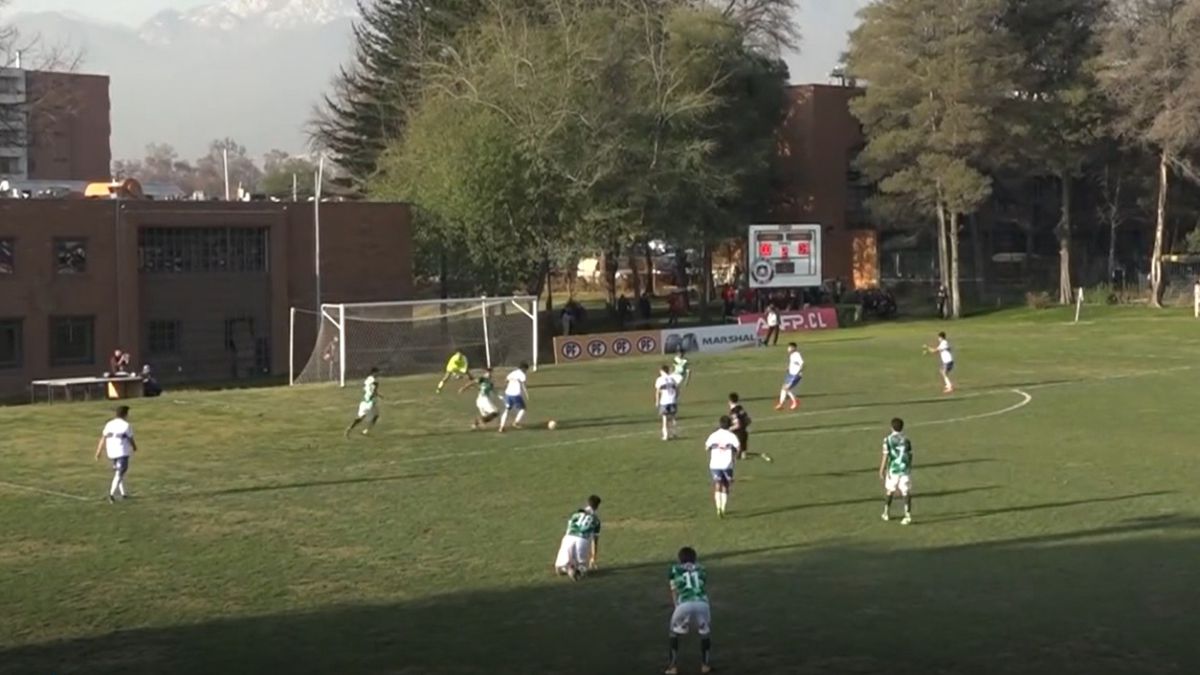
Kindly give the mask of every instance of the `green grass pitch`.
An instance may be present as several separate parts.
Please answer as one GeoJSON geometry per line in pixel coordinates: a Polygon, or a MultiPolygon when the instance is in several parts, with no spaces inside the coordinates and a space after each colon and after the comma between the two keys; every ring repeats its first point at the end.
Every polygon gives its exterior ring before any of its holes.
{"type": "MultiPolygon", "coordinates": [[[[901,323],[799,336],[807,364],[798,414],[771,410],[784,368],[783,347],[694,357],[695,374],[681,404],[682,441],[661,443],[651,399],[656,359],[549,367],[531,376],[531,428],[510,435],[469,431],[473,395],[433,394],[437,376],[383,379],[383,417],[373,437],[341,437],[360,394],[358,386],[177,393],[131,404],[140,447],[128,479],[136,499],[110,506],[102,500],[111,474],[91,457],[108,404],[31,406],[0,409],[0,672],[63,675],[90,673],[560,674],[613,675],[662,672],[670,608],[665,572],[679,546],[694,545],[708,568],[714,619],[714,664],[721,673],[1200,673],[1200,494],[1197,395],[1200,323],[1177,313],[1088,309],[1088,322],[1070,326],[1067,311],[1007,312],[951,324],[901,323]],[[753,442],[777,461],[740,463],[727,520],[715,518],[702,442],[736,389],[754,417],[753,442]],[[880,521],[879,448],[889,418],[905,417],[916,449],[914,525],[880,521]],[[551,565],[566,518],[590,492],[603,496],[600,571],[577,584],[551,575],[551,565]],[[940,325],[948,329],[958,357],[959,393],[942,396],[934,357],[920,353],[940,325]]],[[[681,672],[699,672],[696,641],[681,645],[681,672]]]]}

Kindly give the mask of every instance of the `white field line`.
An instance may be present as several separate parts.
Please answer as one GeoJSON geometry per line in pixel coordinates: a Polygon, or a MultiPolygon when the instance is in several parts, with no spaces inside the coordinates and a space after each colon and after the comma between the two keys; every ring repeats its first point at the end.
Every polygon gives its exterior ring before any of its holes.
{"type": "MultiPolygon", "coordinates": [[[[1005,392],[1015,393],[1022,398],[1019,402],[998,410],[938,420],[918,421],[910,423],[910,427],[945,425],[999,416],[1014,412],[1029,404],[1033,397],[1026,390],[1109,381],[1192,370],[1195,366],[1174,367],[1100,376],[1074,381],[1027,385],[1020,388],[986,390],[945,399],[949,402],[1005,392]]],[[[421,463],[468,457],[487,455],[499,452],[521,451],[564,447],[622,439],[641,437],[657,438],[658,430],[648,430],[528,445],[511,448],[497,448],[457,453],[445,453],[393,461],[397,464],[421,463]]],[[[863,410],[879,406],[850,406],[813,411],[780,417],[768,417],[755,421],[760,429],[763,424],[785,421],[793,421],[798,417],[803,417],[863,410]]],[[[874,430],[880,428],[880,424],[851,427],[800,429],[790,432],[799,435],[814,435],[830,433],[848,433],[874,430]]],[[[895,405],[903,405],[902,401],[895,405]]]]}
{"type": "MultiPolygon", "coordinates": [[[[455,458],[485,455],[501,452],[522,451],[554,448],[640,437],[657,438],[658,430],[645,429],[640,431],[521,446],[513,448],[497,448],[459,453],[447,453],[400,460],[396,460],[396,464],[429,462],[455,458]]],[[[947,419],[913,423],[908,426],[925,426],[961,422],[1007,414],[1023,407],[1032,400],[1032,396],[1018,389],[974,393],[956,397],[946,401],[961,400],[999,393],[1010,392],[1020,395],[1023,400],[1014,405],[998,410],[947,419]]],[[[795,421],[798,417],[866,410],[876,406],[849,406],[802,413],[779,417],[768,417],[756,423],[758,427],[775,422],[795,421]]],[[[843,433],[873,430],[881,428],[881,423],[849,427],[799,429],[789,432],[798,435],[811,435],[831,433],[843,433]]],[[[903,405],[902,401],[895,405],[903,405]]]]}
{"type": "Polygon", "coordinates": [[[86,497],[68,493],[51,490],[4,481],[0,481],[0,486],[23,491],[53,496],[80,501],[95,501],[86,497]]]}
{"type": "MultiPolygon", "coordinates": [[[[1002,393],[1014,393],[1022,398],[1017,403],[997,410],[943,419],[910,422],[908,426],[915,427],[952,424],[1005,415],[1017,411],[1030,403],[1033,397],[1025,390],[1030,390],[1133,378],[1192,370],[1196,366],[1178,366],[1174,367],[1092,377],[1081,380],[1024,385],[1019,388],[1004,388],[979,391],[947,398],[946,402],[957,401],[1002,393]]],[[[657,438],[658,429],[639,431],[505,448],[492,448],[481,450],[431,455],[386,461],[381,464],[392,465],[413,464],[481,456],[504,452],[522,451],[565,447],[639,437],[657,438]]],[[[756,420],[757,427],[780,422],[794,421],[798,418],[866,410],[880,406],[857,405],[824,409],[756,420]]],[[[848,427],[799,429],[789,432],[798,435],[815,435],[831,433],[854,433],[879,429],[879,424],[848,427]]],[[[23,491],[33,492],[81,501],[92,501],[78,495],[0,481],[0,485],[23,491]]],[[[189,486],[178,485],[174,490],[148,492],[144,494],[157,497],[185,495],[195,491],[189,486]]],[[[295,473],[254,476],[259,483],[265,480],[295,478],[295,473]]],[[[904,405],[899,400],[895,405],[904,405]]]]}

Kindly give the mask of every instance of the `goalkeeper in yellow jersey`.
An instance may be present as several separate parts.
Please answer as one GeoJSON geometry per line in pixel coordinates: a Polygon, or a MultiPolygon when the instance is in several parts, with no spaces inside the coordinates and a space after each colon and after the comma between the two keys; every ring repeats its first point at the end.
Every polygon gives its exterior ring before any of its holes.
{"type": "Polygon", "coordinates": [[[447,362],[445,369],[445,374],[437,386],[437,393],[441,393],[445,385],[450,378],[459,379],[469,375],[469,369],[467,357],[463,354],[461,350],[456,350],[447,362]]]}

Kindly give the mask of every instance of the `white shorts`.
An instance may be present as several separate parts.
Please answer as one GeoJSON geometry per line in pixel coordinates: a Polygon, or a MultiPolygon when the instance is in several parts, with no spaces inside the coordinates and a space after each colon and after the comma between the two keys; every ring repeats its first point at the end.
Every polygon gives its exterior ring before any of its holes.
{"type": "Polygon", "coordinates": [[[490,397],[477,397],[476,402],[477,409],[480,415],[484,417],[497,414],[499,412],[497,406],[490,397]]]}
{"type": "Polygon", "coordinates": [[[709,603],[700,601],[692,601],[678,604],[675,608],[670,621],[670,632],[674,635],[687,635],[694,626],[697,633],[702,636],[708,636],[711,631],[711,613],[709,603]]]}
{"type": "Polygon", "coordinates": [[[555,569],[562,569],[571,565],[586,570],[591,555],[592,545],[592,539],[570,535],[564,535],[561,541],[560,546],[555,562],[555,569]]]}
{"type": "Polygon", "coordinates": [[[885,491],[890,494],[899,491],[901,495],[907,496],[911,488],[911,479],[910,474],[895,475],[889,473],[885,479],[885,491]]]}
{"type": "Polygon", "coordinates": [[[378,417],[378,410],[376,404],[365,402],[360,402],[358,409],[357,416],[360,418],[365,418],[374,419],[378,417]]]}

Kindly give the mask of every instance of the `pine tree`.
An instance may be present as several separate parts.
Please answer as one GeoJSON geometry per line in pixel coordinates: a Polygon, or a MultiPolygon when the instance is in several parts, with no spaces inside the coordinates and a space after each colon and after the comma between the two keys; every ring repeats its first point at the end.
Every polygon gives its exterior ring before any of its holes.
{"type": "Polygon", "coordinates": [[[354,26],[356,49],[353,65],[340,69],[334,85],[334,92],[326,97],[312,124],[313,143],[331,152],[333,160],[345,169],[355,187],[361,188],[374,172],[380,155],[391,141],[400,136],[421,96],[424,64],[430,55],[446,48],[457,32],[470,23],[483,11],[486,1],[480,0],[359,0],[361,18],[354,26]]]}

